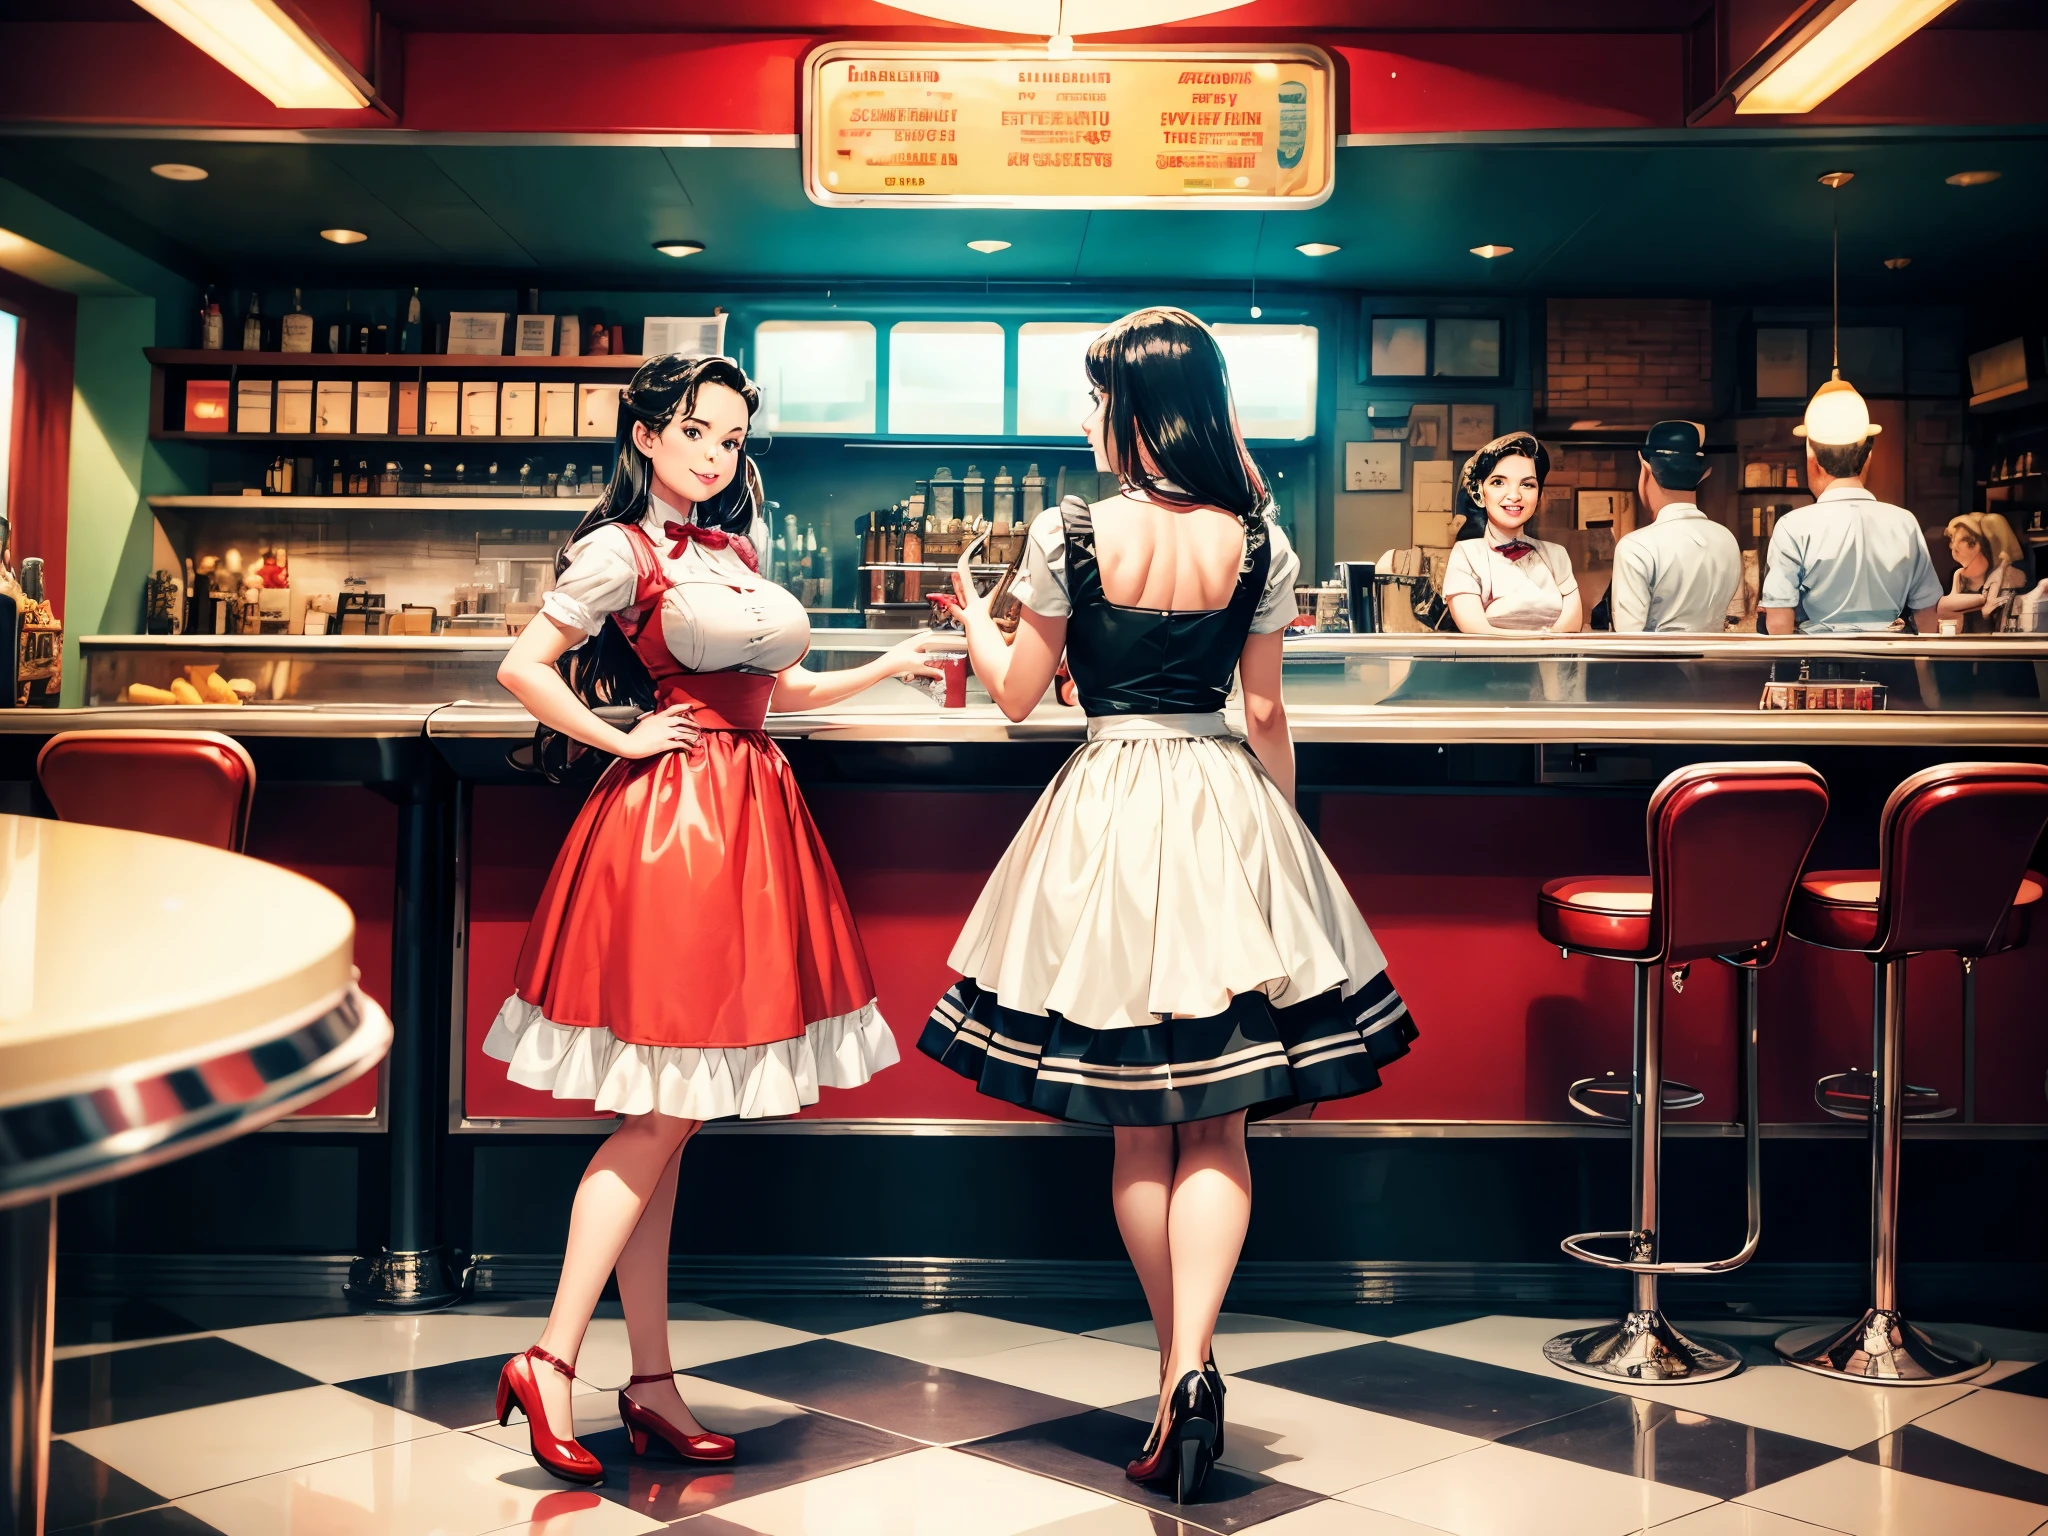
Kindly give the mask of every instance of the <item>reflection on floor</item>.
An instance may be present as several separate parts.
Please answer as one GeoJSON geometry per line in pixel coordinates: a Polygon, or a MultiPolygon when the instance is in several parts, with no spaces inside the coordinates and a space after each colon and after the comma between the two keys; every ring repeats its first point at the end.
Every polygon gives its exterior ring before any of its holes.
{"type": "MultiPolygon", "coordinates": [[[[556,1484],[526,1456],[524,1425],[491,1422],[498,1365],[536,1337],[537,1304],[486,1303],[425,1317],[354,1316],[320,1303],[233,1298],[201,1304],[80,1303],[61,1312],[49,1530],[120,1536],[558,1536],[676,1530],[687,1536],[1188,1536],[1257,1530],[1260,1536],[1612,1536],[1654,1528],[1671,1536],[2018,1536],[2048,1529],[2048,1334],[1973,1328],[2001,1363],[1961,1387],[1882,1390],[1826,1380],[1772,1364],[1768,1341],[1794,1319],[1717,1318],[1707,1331],[1742,1344],[1750,1368],[1719,1383],[1619,1392],[1548,1367],[1540,1343],[1576,1321],[1395,1305],[1280,1307],[1226,1318],[1216,1352],[1228,1378],[1229,1451],[1200,1504],[1183,1510],[1121,1476],[1140,1444],[1157,1373],[1149,1325],[1121,1303],[975,1302],[944,1310],[901,1301],[794,1299],[675,1306],[672,1333],[682,1389],[705,1423],[739,1437],[739,1460],[712,1469],[631,1457],[609,1393],[579,1385],[577,1432],[609,1471],[602,1489],[556,1484]]],[[[588,1383],[616,1384],[629,1370],[616,1309],[594,1325],[578,1368],[588,1383]]]]}

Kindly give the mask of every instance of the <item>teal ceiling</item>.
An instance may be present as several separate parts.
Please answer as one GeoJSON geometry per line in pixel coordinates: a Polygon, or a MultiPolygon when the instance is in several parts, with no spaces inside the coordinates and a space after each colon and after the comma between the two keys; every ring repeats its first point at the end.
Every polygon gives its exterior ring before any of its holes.
{"type": "Polygon", "coordinates": [[[1826,275],[1829,195],[1814,178],[1836,168],[1858,173],[1840,198],[1845,296],[1855,302],[1953,299],[2033,285],[2048,224],[2048,137],[1974,136],[1757,139],[1701,133],[1681,138],[1371,145],[1340,150],[1335,196],[1319,210],[1280,213],[829,210],[810,205],[799,186],[799,154],[787,149],[247,142],[102,137],[0,138],[0,173],[198,282],[437,283],[461,278],[662,288],[682,280],[685,266],[650,249],[656,239],[696,238],[708,249],[686,263],[690,285],[845,281],[1223,285],[1250,283],[1403,291],[1734,294],[1812,298],[1826,275]],[[166,158],[198,163],[212,174],[202,183],[165,182],[147,168],[166,158]],[[318,229],[340,225],[368,233],[367,244],[341,249],[318,240],[318,229]],[[1949,173],[1994,168],[2003,179],[1971,190],[1944,185],[1949,173]],[[1341,244],[1340,254],[1312,261],[1293,248],[1311,239],[1341,244]],[[972,238],[1009,239],[1013,248],[990,258],[965,248],[972,238]],[[1515,247],[1513,255],[1487,263],[1466,252],[1487,241],[1515,247]],[[1913,263],[1897,274],[1881,264],[1900,255],[1913,263]]]}

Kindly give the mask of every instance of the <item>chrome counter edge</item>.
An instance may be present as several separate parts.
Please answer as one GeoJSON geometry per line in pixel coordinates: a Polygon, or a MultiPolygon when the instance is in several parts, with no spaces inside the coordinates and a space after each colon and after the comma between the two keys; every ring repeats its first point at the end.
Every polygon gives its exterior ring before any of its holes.
{"type": "MultiPolygon", "coordinates": [[[[1755,712],[1628,708],[1296,707],[1288,713],[1296,742],[1429,745],[1507,743],[1616,745],[1681,743],[2048,747],[2048,714],[1935,712],[1755,712]]],[[[252,737],[474,739],[516,741],[531,735],[535,722],[519,707],[456,702],[432,706],[94,706],[81,709],[0,709],[0,734],[48,735],[69,729],[205,729],[252,737]]],[[[958,711],[828,712],[770,717],[769,735],[790,740],[947,745],[974,743],[1081,741],[1086,724],[1076,711],[1046,706],[1022,723],[1011,723],[988,705],[958,711]]]]}

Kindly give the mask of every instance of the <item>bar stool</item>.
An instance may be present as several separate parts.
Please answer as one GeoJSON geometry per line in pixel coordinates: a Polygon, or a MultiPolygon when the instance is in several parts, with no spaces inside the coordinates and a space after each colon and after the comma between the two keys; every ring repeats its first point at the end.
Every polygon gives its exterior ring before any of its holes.
{"type": "Polygon", "coordinates": [[[1890,796],[1880,817],[1878,870],[1817,871],[1800,882],[1789,925],[1793,937],[1818,946],[1865,954],[1873,963],[1875,983],[1870,1111],[1870,1306],[1854,1323],[1797,1329],[1776,1340],[1776,1352],[1794,1367],[1879,1384],[1932,1384],[1967,1379],[1990,1364],[1986,1351],[1972,1339],[1920,1329],[1900,1315],[1897,1296],[1898,1177],[1905,1113],[1903,1062],[1907,959],[1914,953],[1949,950],[1976,958],[2016,941],[2025,919],[2013,909],[2042,878],[2026,866],[2048,820],[2048,766],[2007,763],[1951,763],[1909,776],[1890,796]]]}
{"type": "MultiPolygon", "coordinates": [[[[1811,767],[1797,762],[1703,763],[1671,773],[1653,794],[1646,817],[1649,875],[1552,880],[1538,896],[1537,927],[1560,950],[1625,961],[1635,966],[1633,1075],[1630,1091],[1632,1231],[1575,1233],[1560,1244],[1575,1259],[1633,1275],[1631,1308],[1619,1322],[1556,1336],[1544,1345],[1545,1358],[1565,1369],[1602,1379],[1647,1382],[1706,1382],[1741,1369],[1738,1351],[1720,1340],[1686,1338],[1660,1312],[1657,1281],[1661,1275],[1722,1273],[1746,1263],[1760,1240],[1760,1169],[1756,1083],[1757,971],[1781,946],[1791,892],[1828,807],[1826,784],[1811,767]],[[1661,1259],[1660,1178],[1662,1120],[1666,1105],[1690,1101],[1694,1091],[1663,1081],[1662,992],[1665,974],[1679,992],[1692,962],[1712,957],[1741,969],[1739,1034],[1746,1142],[1747,1237],[1741,1250],[1726,1259],[1672,1263],[1661,1259]],[[1627,1255],[1617,1258],[1586,1247],[1592,1242],[1621,1242],[1627,1255]]],[[[1620,1119],[1598,1107],[1588,1079],[1574,1085],[1574,1106],[1601,1118],[1620,1119]]]]}
{"type": "Polygon", "coordinates": [[[180,838],[235,852],[243,847],[256,781],[255,767],[247,751],[231,737],[212,731],[143,730],[69,731],[52,736],[37,757],[37,777],[59,819],[180,838]]]}
{"type": "Polygon", "coordinates": [[[1985,949],[1978,952],[1961,951],[1962,973],[1963,1085],[1962,1118],[1965,1124],[1976,1122],[1976,961],[2023,946],[2028,941],[2031,911],[2048,893],[2048,884],[2041,875],[2028,871],[2010,909],[1985,949]]]}

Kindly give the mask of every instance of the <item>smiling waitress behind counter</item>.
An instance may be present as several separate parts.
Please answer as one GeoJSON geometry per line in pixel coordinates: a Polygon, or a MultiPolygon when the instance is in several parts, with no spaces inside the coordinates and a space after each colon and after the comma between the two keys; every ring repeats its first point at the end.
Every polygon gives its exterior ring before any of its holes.
{"type": "Polygon", "coordinates": [[[1576,632],[1584,626],[1584,610],[1567,551],[1561,545],[1524,537],[1522,531],[1537,510],[1549,466],[1548,452],[1531,433],[1512,433],[1493,440],[1468,459],[1459,481],[1459,509],[1466,514],[1464,529],[1447,562],[1441,590],[1459,631],[1472,634],[1576,632]]]}

